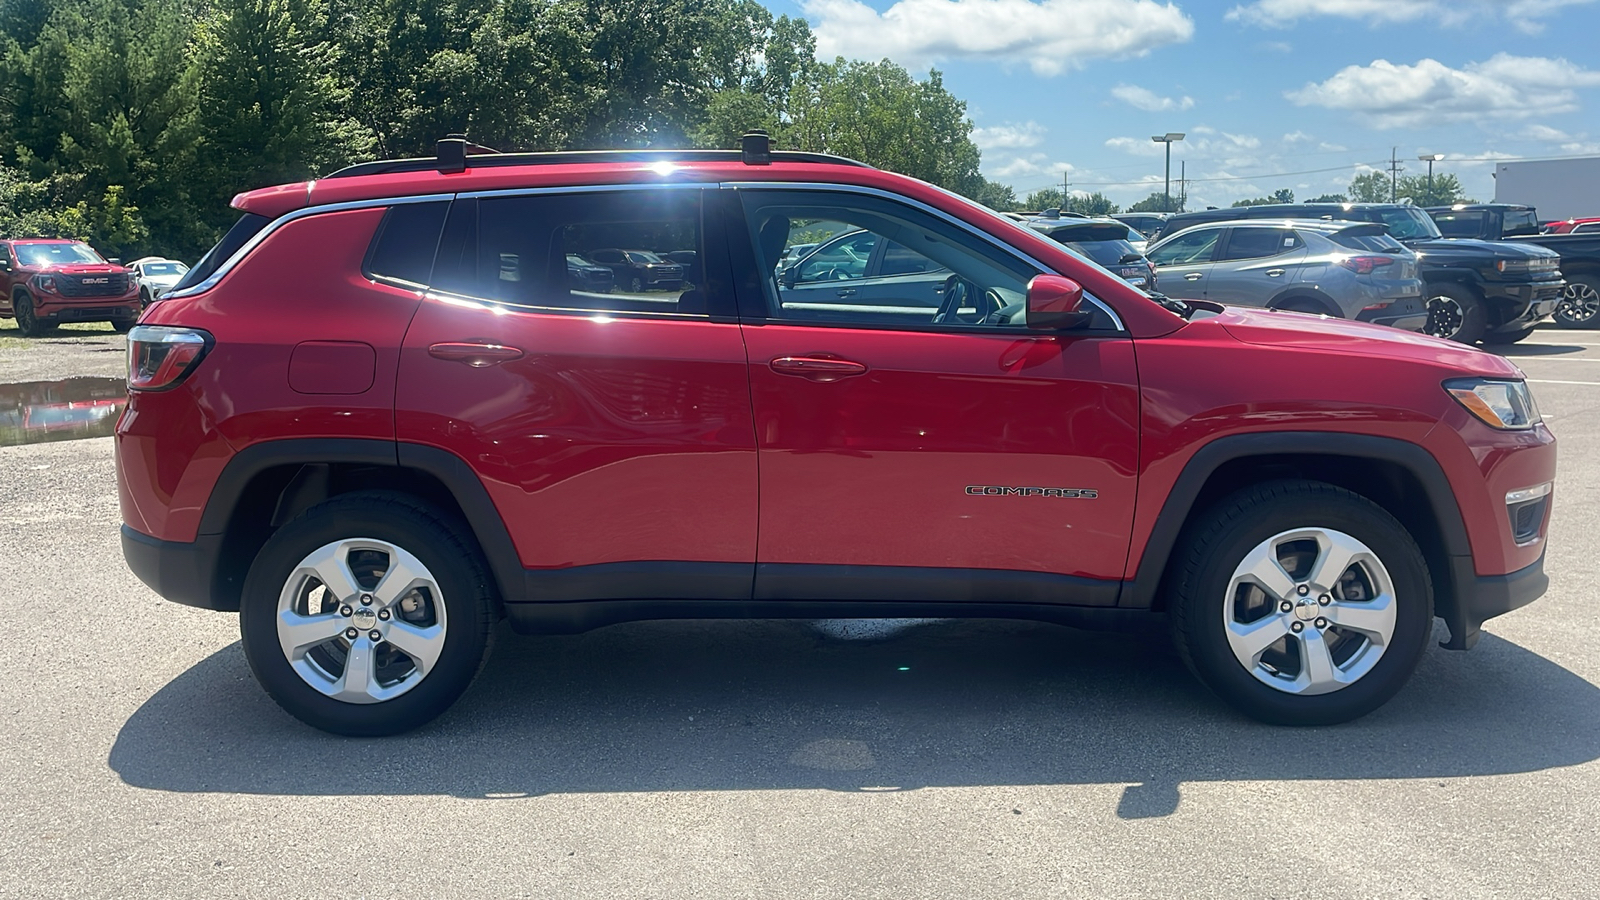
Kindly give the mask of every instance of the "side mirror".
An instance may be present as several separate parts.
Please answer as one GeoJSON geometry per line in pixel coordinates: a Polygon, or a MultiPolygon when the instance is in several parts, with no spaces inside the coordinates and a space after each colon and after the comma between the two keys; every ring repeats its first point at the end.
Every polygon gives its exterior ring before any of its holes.
{"type": "Polygon", "coordinates": [[[113,257],[108,259],[108,263],[112,265],[121,265],[121,259],[119,258],[113,257]]]}
{"type": "Polygon", "coordinates": [[[1118,265],[1124,265],[1143,261],[1144,257],[1137,252],[1125,254],[1119,259],[1118,265]]]}
{"type": "Polygon", "coordinates": [[[1084,327],[1089,322],[1091,314],[1080,309],[1083,298],[1083,286],[1068,278],[1057,275],[1038,275],[1029,282],[1026,293],[1026,324],[1029,329],[1040,330],[1064,330],[1084,327]]]}
{"type": "Polygon", "coordinates": [[[798,266],[791,266],[780,272],[780,281],[786,287],[793,288],[797,282],[798,274],[798,266]]]}

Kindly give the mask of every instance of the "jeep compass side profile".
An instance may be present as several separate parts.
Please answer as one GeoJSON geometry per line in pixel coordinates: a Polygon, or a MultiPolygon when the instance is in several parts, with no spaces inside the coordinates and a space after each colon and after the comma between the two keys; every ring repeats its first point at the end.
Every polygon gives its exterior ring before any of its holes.
{"type": "Polygon", "coordinates": [[[116,428],[124,556],[141,580],[174,602],[239,613],[244,651],[259,682],[284,709],[318,728],[352,735],[409,730],[443,712],[475,677],[498,619],[526,632],[567,633],[648,617],[1011,616],[1108,629],[1166,621],[1188,665],[1219,697],[1250,716],[1280,724],[1337,723],[1371,712],[1402,688],[1442,617],[1452,650],[1472,647],[1482,622],[1540,597],[1557,452],[1519,370],[1507,360],[1448,342],[1362,323],[1153,297],[1041,235],[937,187],[833,156],[775,151],[753,134],[743,150],[471,155],[454,136],[432,158],[363,163],[318,181],[241,193],[239,222],[129,334],[129,402],[116,428]],[[695,271],[672,289],[604,293],[573,285],[568,263],[613,247],[694,259],[695,271]],[[781,264],[837,237],[894,250],[895,277],[868,293],[848,276],[793,290],[781,264]]]}

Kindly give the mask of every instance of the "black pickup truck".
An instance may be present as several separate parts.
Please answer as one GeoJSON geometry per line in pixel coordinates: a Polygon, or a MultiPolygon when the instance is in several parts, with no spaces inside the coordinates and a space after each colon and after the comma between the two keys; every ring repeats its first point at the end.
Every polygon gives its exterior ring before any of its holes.
{"type": "Polygon", "coordinates": [[[1417,254],[1429,318],[1423,332],[1465,343],[1507,344],[1521,340],[1533,332],[1537,322],[1554,311],[1566,292],[1557,254],[1533,244],[1445,238],[1428,214],[1408,201],[1403,203],[1292,203],[1204,210],[1173,215],[1162,232],[1163,243],[1184,229],[1207,222],[1267,218],[1333,219],[1372,222],[1388,226],[1389,234],[1417,254]]]}
{"type": "Polygon", "coordinates": [[[1565,293],[1553,316],[1554,320],[1566,328],[1589,328],[1600,324],[1600,233],[1556,234],[1541,234],[1535,208],[1512,204],[1472,204],[1426,209],[1445,237],[1524,243],[1545,247],[1559,254],[1561,271],[1568,283],[1565,293]]]}

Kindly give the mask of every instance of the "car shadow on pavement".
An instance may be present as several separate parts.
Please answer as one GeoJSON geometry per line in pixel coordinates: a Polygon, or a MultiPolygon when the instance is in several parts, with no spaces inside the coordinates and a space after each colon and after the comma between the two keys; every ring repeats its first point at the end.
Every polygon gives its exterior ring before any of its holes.
{"type": "Polygon", "coordinates": [[[772,789],[900,791],[929,786],[1120,784],[1126,786],[1116,813],[1126,819],[1169,815],[1177,809],[1184,781],[1439,778],[1517,773],[1578,764],[1600,757],[1600,688],[1542,657],[1488,634],[1469,654],[1432,649],[1406,689],[1383,709],[1348,726],[1295,729],[1261,725],[1232,713],[1191,678],[1165,640],[1088,633],[1037,623],[969,619],[922,624],[877,640],[843,640],[802,621],[637,622],[571,637],[527,637],[501,631],[489,663],[470,692],[439,720],[414,733],[388,739],[348,739],[319,733],[282,713],[253,682],[237,643],[191,667],[152,697],[123,725],[108,762],[128,784],[153,790],[291,795],[427,794],[499,799],[554,793],[772,789]]]}

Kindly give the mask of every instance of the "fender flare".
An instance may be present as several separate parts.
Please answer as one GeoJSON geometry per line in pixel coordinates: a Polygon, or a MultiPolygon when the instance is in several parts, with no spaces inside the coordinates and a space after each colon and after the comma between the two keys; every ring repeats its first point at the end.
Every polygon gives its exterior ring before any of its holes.
{"type": "Polygon", "coordinates": [[[1296,284],[1285,288],[1274,295],[1267,305],[1267,309],[1280,309],[1279,303],[1287,299],[1301,297],[1306,297],[1314,300],[1323,306],[1325,314],[1335,317],[1344,318],[1343,313],[1338,303],[1324,292],[1313,286],[1305,284],[1296,284]]]}
{"type": "Polygon", "coordinates": [[[1216,438],[1193,453],[1169,492],[1149,536],[1133,580],[1127,584],[1118,606],[1150,609],[1153,605],[1170,557],[1206,483],[1221,466],[1237,459],[1259,456],[1330,455],[1395,463],[1415,477],[1425,492],[1447,557],[1447,584],[1435,585],[1437,613],[1450,621],[1461,572],[1471,573],[1471,549],[1463,518],[1447,477],[1433,455],[1419,445],[1398,439],[1333,432],[1304,432],[1243,433],[1216,438]],[[1456,559],[1466,560],[1465,570],[1456,559]]]}

